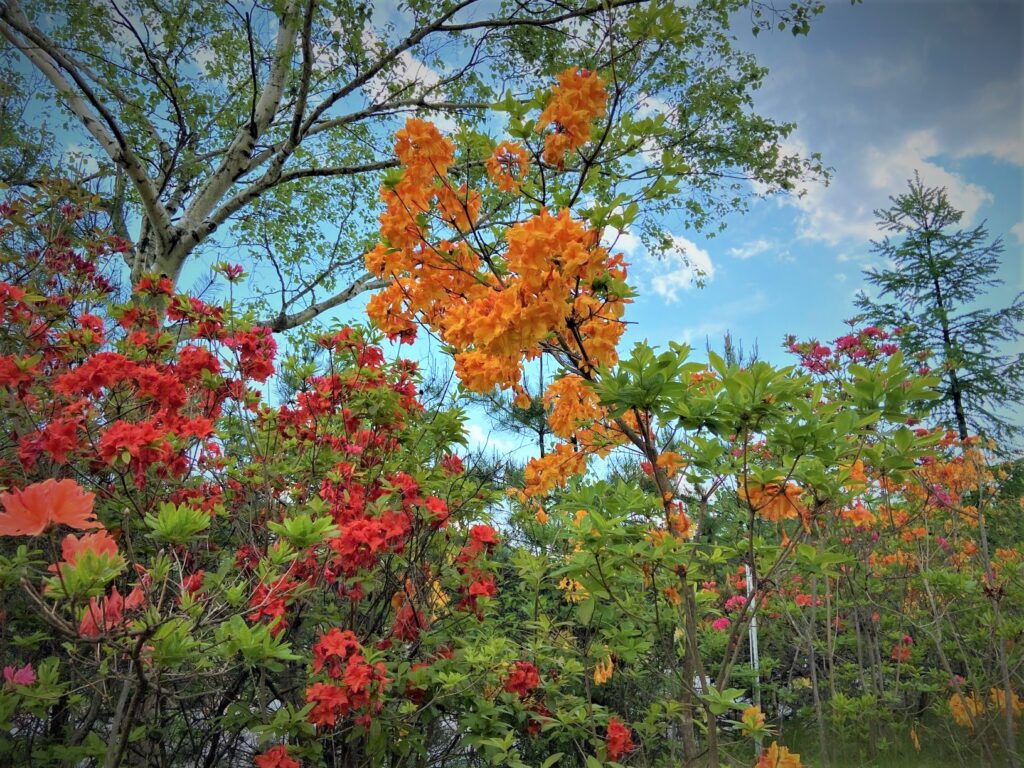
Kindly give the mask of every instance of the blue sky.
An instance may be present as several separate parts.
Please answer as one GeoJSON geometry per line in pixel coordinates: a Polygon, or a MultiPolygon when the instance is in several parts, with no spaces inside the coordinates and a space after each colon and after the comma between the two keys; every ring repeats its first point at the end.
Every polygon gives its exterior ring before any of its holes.
{"type": "Polygon", "coordinates": [[[888,205],[888,196],[902,191],[916,168],[926,184],[946,186],[952,203],[965,211],[964,225],[987,219],[990,233],[1005,238],[1003,289],[990,298],[997,303],[1024,289],[1024,206],[1022,202],[1022,166],[1024,162],[1023,60],[1024,4],[1013,2],[866,1],[862,6],[836,1],[815,22],[809,36],[799,38],[783,33],[739,38],[771,71],[756,103],[769,116],[799,123],[791,147],[820,153],[834,172],[830,186],[810,185],[801,197],[755,201],[749,212],[731,217],[726,231],[710,240],[682,230],[692,259],[711,268],[704,289],[690,288],[677,262],[652,265],[635,253],[634,281],[642,294],[631,312],[634,336],[661,342],[671,339],[718,346],[726,329],[748,346],[756,340],[762,357],[781,361],[780,343],[785,333],[831,339],[843,333],[843,320],[853,314],[852,296],[865,285],[860,271],[868,265],[880,266],[870,252],[870,239],[877,237],[872,210],[888,205]]]}

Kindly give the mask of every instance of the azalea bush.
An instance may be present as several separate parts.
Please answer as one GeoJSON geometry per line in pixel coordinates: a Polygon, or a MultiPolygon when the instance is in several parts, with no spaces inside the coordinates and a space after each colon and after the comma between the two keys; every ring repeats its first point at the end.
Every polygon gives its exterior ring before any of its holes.
{"type": "Polygon", "coordinates": [[[105,270],[119,242],[84,227],[75,203],[25,199],[7,203],[2,284],[4,326],[0,374],[5,435],[0,466],[4,646],[12,658],[0,699],[4,761],[44,764],[91,758],[109,766],[137,760],[214,765],[250,760],[271,744],[289,739],[295,746],[273,748],[261,764],[289,765],[301,756],[359,761],[358,755],[424,752],[436,676],[446,676],[448,705],[472,695],[489,673],[463,656],[497,590],[490,562],[500,538],[482,517],[490,491],[468,477],[455,449],[462,435],[458,412],[425,413],[416,396],[416,366],[402,358],[388,363],[369,332],[347,326],[310,340],[322,350],[321,365],[288,371],[301,385],[286,402],[272,403],[262,386],[274,377],[276,344],[268,331],[196,298],[173,294],[166,280],[146,278],[131,290],[120,290],[105,270]],[[25,253],[26,229],[41,245],[25,253]]]}

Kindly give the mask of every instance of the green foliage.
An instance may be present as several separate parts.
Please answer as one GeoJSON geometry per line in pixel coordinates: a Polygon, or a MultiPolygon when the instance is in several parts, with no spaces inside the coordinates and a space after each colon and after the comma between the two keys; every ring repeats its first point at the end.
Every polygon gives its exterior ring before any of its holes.
{"type": "Polygon", "coordinates": [[[147,514],[144,518],[145,525],[152,530],[155,540],[172,544],[182,545],[187,544],[210,526],[211,522],[210,513],[193,507],[187,504],[175,504],[163,502],[158,505],[158,510],[156,514],[147,514]]]}

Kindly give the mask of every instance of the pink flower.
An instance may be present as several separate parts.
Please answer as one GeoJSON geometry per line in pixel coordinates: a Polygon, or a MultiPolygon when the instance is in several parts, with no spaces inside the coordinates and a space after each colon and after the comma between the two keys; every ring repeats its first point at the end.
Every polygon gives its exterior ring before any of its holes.
{"type": "Polygon", "coordinates": [[[730,619],[726,617],[721,617],[712,622],[712,627],[715,631],[722,632],[727,630],[731,624],[730,619]]]}
{"type": "Polygon", "coordinates": [[[725,609],[730,612],[740,610],[744,608],[747,601],[745,596],[741,595],[734,595],[725,602],[725,609]]]}
{"type": "Polygon", "coordinates": [[[31,664],[27,664],[23,667],[17,670],[12,666],[6,666],[3,670],[3,675],[6,683],[13,685],[31,685],[35,683],[37,678],[31,664]]]}

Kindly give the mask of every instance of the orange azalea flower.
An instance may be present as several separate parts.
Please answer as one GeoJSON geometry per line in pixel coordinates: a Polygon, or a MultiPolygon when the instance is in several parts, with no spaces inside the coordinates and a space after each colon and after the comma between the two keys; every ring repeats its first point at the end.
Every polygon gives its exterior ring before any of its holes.
{"type": "Polygon", "coordinates": [[[607,94],[602,80],[593,72],[571,68],[557,75],[558,84],[552,88],[550,100],[538,119],[536,130],[541,133],[550,125],[554,125],[555,131],[546,137],[543,155],[544,162],[562,169],[565,154],[581,147],[590,140],[591,124],[594,119],[606,114],[607,94]]]}
{"type": "MultiPolygon", "coordinates": [[[[990,691],[990,699],[992,707],[999,711],[1001,714],[1005,715],[1005,703],[1007,699],[1005,690],[1000,688],[992,688],[990,691]]],[[[1011,692],[1011,704],[1012,712],[1014,717],[1019,717],[1022,710],[1022,702],[1020,697],[1015,693],[1011,692]]]]}
{"type": "Polygon", "coordinates": [[[672,451],[663,451],[657,458],[656,465],[664,470],[669,477],[673,477],[678,471],[687,465],[687,463],[680,453],[672,451]]]}
{"type": "Polygon", "coordinates": [[[582,583],[574,579],[563,577],[560,581],[558,586],[563,592],[563,598],[566,602],[573,603],[578,603],[583,601],[589,594],[582,583]]]}
{"type": "Polygon", "coordinates": [[[680,502],[676,502],[671,505],[668,517],[669,528],[673,534],[685,540],[692,539],[697,532],[686,512],[684,505],[680,502]]]}
{"type": "Polygon", "coordinates": [[[105,529],[78,537],[70,533],[62,540],[62,553],[63,561],[69,564],[74,564],[83,552],[91,552],[99,556],[107,556],[115,560],[119,555],[118,548],[115,541],[105,529]]]}
{"type": "Polygon", "coordinates": [[[754,768],[805,768],[800,760],[799,754],[793,753],[787,748],[779,746],[775,741],[770,746],[764,750],[754,768]]]}
{"type": "Polygon", "coordinates": [[[93,514],[94,493],[86,492],[73,479],[59,480],[51,479],[6,493],[0,493],[0,501],[6,514],[0,515],[0,535],[13,536],[29,535],[34,536],[39,535],[52,526],[63,524],[76,529],[89,530],[103,527],[93,514]]]}
{"type": "Polygon", "coordinates": [[[548,422],[556,436],[567,439],[582,425],[603,417],[606,411],[598,405],[598,397],[594,389],[588,386],[579,375],[566,375],[550,383],[543,394],[543,404],[549,409],[548,422]]]}
{"type": "Polygon", "coordinates": [[[745,490],[742,486],[739,490],[740,498],[745,498],[753,508],[757,512],[768,521],[778,523],[785,519],[807,518],[808,510],[798,501],[803,489],[795,483],[786,483],[784,488],[778,483],[768,483],[762,486],[750,484],[745,490]]]}
{"type": "Polygon", "coordinates": [[[842,512],[842,516],[853,524],[857,528],[872,526],[876,521],[874,514],[859,501],[850,509],[842,512]]]}
{"type": "Polygon", "coordinates": [[[964,695],[960,693],[954,693],[950,698],[948,703],[953,720],[960,726],[973,730],[975,721],[984,713],[986,708],[984,700],[975,693],[964,695]]]}
{"type": "Polygon", "coordinates": [[[857,493],[863,492],[866,488],[867,484],[867,477],[862,459],[857,458],[848,469],[849,474],[849,478],[846,484],[847,488],[852,492],[857,493]]]}
{"type": "Polygon", "coordinates": [[[524,492],[530,497],[543,495],[554,488],[564,486],[570,477],[585,472],[587,464],[587,454],[576,451],[570,443],[558,443],[553,451],[540,458],[530,459],[524,470],[525,487],[524,492]]]}
{"type": "Polygon", "coordinates": [[[611,655],[596,663],[593,674],[593,679],[596,685],[600,686],[605,684],[613,677],[614,664],[611,655]]]}
{"type": "Polygon", "coordinates": [[[502,141],[495,149],[492,155],[486,162],[486,168],[488,176],[498,187],[503,192],[513,192],[517,191],[528,170],[528,155],[525,149],[517,142],[502,141]]]}

